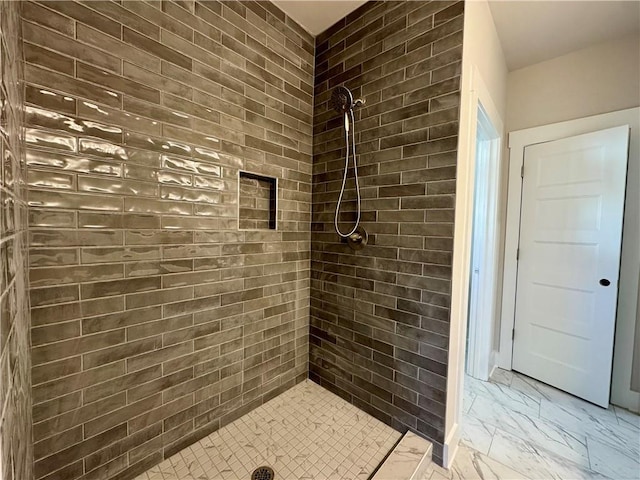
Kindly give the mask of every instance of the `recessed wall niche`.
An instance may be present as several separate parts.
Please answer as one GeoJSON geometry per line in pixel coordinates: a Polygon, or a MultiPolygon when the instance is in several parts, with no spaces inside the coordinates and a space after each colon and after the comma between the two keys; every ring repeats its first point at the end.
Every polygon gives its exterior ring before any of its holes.
{"type": "Polygon", "coordinates": [[[277,178],[264,176],[248,172],[239,171],[239,207],[238,228],[241,230],[255,230],[259,229],[272,230],[276,230],[277,206],[277,178]]]}

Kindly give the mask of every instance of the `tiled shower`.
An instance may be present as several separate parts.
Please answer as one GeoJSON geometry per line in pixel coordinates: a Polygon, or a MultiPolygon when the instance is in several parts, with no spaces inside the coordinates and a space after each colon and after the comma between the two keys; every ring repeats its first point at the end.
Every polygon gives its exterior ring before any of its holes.
{"type": "MultiPolygon", "coordinates": [[[[412,430],[434,443],[434,460],[441,462],[444,437],[455,172],[459,108],[463,1],[370,1],[315,38],[269,1],[70,1],[16,2],[0,0],[2,131],[1,309],[2,479],[131,479],[260,406],[308,378],[400,432],[412,430]],[[354,113],[362,199],[362,224],[369,233],[368,246],[355,252],[333,231],[333,216],[340,186],[345,150],[341,119],[327,104],[333,87],[344,85],[367,102],[354,113]]],[[[352,220],[354,184],[349,180],[344,220],[352,220]]]]}
{"type": "Polygon", "coordinates": [[[314,132],[314,173],[311,269],[310,377],[401,432],[411,428],[434,442],[434,458],[441,461],[444,430],[454,204],[462,48],[463,2],[381,2],[367,5],[317,37],[316,46],[314,132]],[[356,124],[364,228],[375,238],[362,250],[355,253],[340,243],[334,230],[333,219],[344,152],[340,120],[327,103],[332,88],[343,83],[352,86],[356,94],[367,101],[357,113],[356,124]]]}

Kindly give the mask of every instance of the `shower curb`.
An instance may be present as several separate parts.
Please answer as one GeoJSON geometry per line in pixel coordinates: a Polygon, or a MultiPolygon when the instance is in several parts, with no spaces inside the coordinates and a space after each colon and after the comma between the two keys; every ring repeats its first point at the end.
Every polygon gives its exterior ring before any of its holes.
{"type": "Polygon", "coordinates": [[[431,463],[432,443],[409,431],[405,434],[372,477],[372,480],[420,480],[422,476],[431,463]]]}

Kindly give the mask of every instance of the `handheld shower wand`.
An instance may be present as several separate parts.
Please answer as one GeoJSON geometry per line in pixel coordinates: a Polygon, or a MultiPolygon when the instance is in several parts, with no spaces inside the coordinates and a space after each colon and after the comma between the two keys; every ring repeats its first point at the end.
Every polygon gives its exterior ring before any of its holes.
{"type": "Polygon", "coordinates": [[[349,165],[349,133],[355,125],[355,121],[354,108],[364,104],[364,100],[360,99],[354,100],[350,91],[345,87],[337,87],[332,94],[331,102],[335,110],[344,115],[344,124],[346,148],[345,163],[341,188],[335,211],[334,224],[335,229],[340,237],[346,239],[350,247],[355,250],[363,248],[366,244],[368,236],[365,230],[360,226],[361,212],[361,200],[356,152],[355,131],[351,133],[351,155],[353,159],[355,188],[356,192],[357,208],[357,214],[355,223],[353,227],[348,233],[344,233],[340,230],[339,223],[339,219],[340,211],[345,191],[349,165]]]}

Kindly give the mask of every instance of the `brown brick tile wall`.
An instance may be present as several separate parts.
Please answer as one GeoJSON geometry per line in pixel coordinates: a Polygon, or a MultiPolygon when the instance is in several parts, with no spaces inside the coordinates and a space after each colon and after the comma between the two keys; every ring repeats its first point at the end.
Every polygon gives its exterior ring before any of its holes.
{"type": "MultiPolygon", "coordinates": [[[[413,1],[405,2],[369,2],[316,38],[311,289],[310,366],[311,378],[399,430],[412,429],[434,442],[434,458],[441,462],[444,431],[451,271],[463,17],[463,2],[439,1],[413,1]],[[344,84],[367,103],[355,113],[362,199],[362,224],[369,233],[369,245],[355,253],[334,233],[333,218],[342,178],[345,151],[341,117],[327,104],[333,87],[344,84]]],[[[344,231],[355,217],[354,184],[350,180],[342,226],[344,231]]]]}
{"type": "Polygon", "coordinates": [[[240,180],[239,211],[239,229],[249,229],[254,228],[269,229],[271,225],[269,221],[272,215],[272,200],[271,183],[266,177],[256,178],[251,178],[241,175],[240,180]]]}
{"type": "Polygon", "coordinates": [[[0,0],[0,157],[1,161],[0,174],[0,477],[7,480],[28,479],[32,477],[33,455],[31,437],[31,368],[29,334],[29,307],[27,289],[28,266],[27,261],[27,212],[25,183],[26,175],[22,137],[23,121],[23,101],[21,88],[22,72],[22,47],[20,39],[20,2],[0,0]]]}
{"type": "MultiPolygon", "coordinates": [[[[24,2],[23,11],[26,129],[29,199],[31,314],[35,479],[128,479],[305,378],[308,370],[308,346],[314,39],[269,2],[161,1],[24,2]],[[238,170],[279,178],[278,230],[238,230],[238,170]]],[[[20,266],[18,235],[12,249],[20,266]]],[[[18,280],[5,286],[8,292],[20,286],[18,280]]]]}

